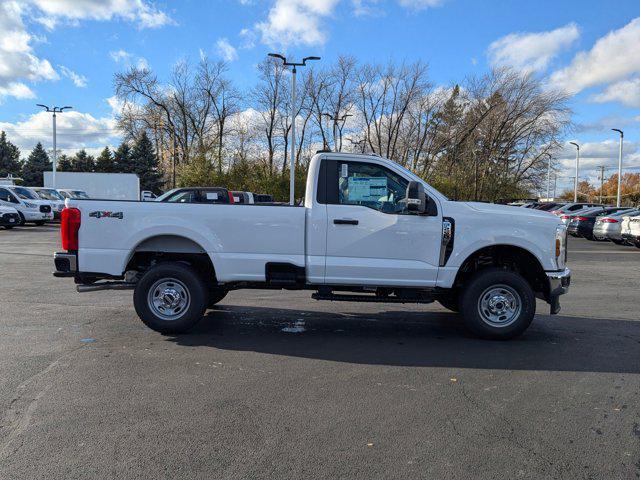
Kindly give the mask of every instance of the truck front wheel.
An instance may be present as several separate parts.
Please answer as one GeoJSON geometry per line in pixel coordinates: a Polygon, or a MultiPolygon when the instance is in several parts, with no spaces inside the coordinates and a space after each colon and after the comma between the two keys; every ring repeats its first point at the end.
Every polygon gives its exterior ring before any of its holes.
{"type": "Polygon", "coordinates": [[[137,283],[134,292],[134,304],[137,314],[148,327],[163,334],[177,334],[186,332],[198,322],[202,317],[208,304],[208,293],[205,283],[197,271],[188,265],[176,262],[159,263],[148,270],[137,283]]]}
{"type": "Polygon", "coordinates": [[[526,330],[532,321],[535,314],[535,295],[530,285],[522,276],[515,272],[494,268],[478,271],[471,277],[463,288],[460,300],[460,305],[465,324],[470,331],[481,338],[500,340],[510,339],[518,336],[526,330]]]}

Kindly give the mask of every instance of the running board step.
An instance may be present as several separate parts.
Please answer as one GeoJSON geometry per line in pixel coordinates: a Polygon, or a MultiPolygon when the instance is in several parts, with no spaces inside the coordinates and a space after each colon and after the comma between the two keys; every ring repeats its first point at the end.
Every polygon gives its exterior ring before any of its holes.
{"type": "Polygon", "coordinates": [[[405,297],[389,296],[363,295],[323,293],[316,292],[312,294],[312,298],[318,300],[338,301],[357,302],[384,303],[425,303],[423,304],[433,303],[434,299],[432,298],[405,297]]]}

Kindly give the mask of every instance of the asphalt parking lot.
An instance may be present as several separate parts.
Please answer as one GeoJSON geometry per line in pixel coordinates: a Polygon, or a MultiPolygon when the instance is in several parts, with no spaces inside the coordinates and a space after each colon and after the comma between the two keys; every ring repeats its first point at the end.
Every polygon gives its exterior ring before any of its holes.
{"type": "Polygon", "coordinates": [[[315,302],[307,292],[233,291],[189,336],[164,337],[144,327],[134,313],[129,290],[78,294],[71,280],[52,278],[52,252],[59,246],[56,226],[0,229],[0,408],[0,479],[142,478],[146,479],[345,478],[536,478],[640,478],[640,249],[569,239],[569,265],[573,271],[572,291],[562,299],[562,313],[548,317],[548,306],[540,301],[535,322],[522,338],[508,342],[480,341],[466,335],[455,316],[438,305],[355,304],[315,302]]]}

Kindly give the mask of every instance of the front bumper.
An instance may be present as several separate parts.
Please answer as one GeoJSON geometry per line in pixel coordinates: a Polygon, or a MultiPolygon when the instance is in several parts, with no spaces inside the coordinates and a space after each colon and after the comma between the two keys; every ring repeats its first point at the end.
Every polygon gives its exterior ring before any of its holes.
{"type": "Polygon", "coordinates": [[[54,262],[56,270],[52,273],[56,277],[72,277],[76,275],[77,269],[77,256],[75,253],[61,252],[55,252],[54,255],[54,262]]]}
{"type": "Polygon", "coordinates": [[[25,221],[29,222],[40,221],[52,220],[54,217],[53,212],[48,212],[44,213],[35,210],[31,211],[24,210],[23,214],[25,218],[25,221]]]}
{"type": "Polygon", "coordinates": [[[559,296],[566,294],[569,290],[571,281],[571,271],[568,267],[563,270],[559,271],[546,272],[549,286],[549,296],[548,300],[551,306],[551,314],[557,314],[560,310],[559,296]]]}

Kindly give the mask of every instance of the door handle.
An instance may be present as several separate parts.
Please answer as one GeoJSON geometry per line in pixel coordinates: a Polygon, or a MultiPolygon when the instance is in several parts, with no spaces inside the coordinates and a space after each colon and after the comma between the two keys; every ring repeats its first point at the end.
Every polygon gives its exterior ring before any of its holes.
{"type": "Polygon", "coordinates": [[[334,219],[333,222],[334,224],[339,225],[358,225],[358,220],[352,219],[334,219]]]}

